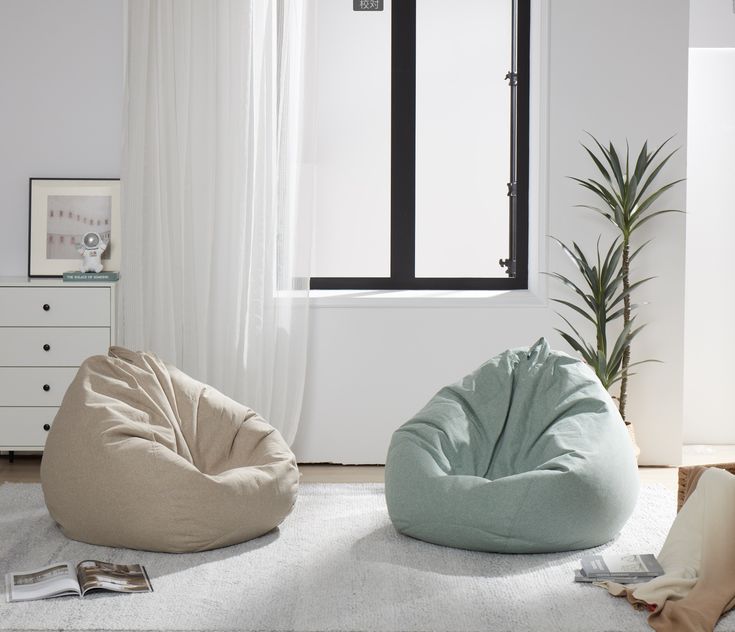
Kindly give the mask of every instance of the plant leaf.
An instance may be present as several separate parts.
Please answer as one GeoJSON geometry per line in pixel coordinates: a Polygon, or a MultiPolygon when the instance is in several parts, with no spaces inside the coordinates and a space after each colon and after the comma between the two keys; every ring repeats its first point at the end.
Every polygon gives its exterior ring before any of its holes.
{"type": "Polygon", "coordinates": [[[597,324],[593,316],[592,316],[582,308],[575,304],[565,300],[555,298],[551,298],[552,301],[562,304],[572,309],[580,314],[585,318],[594,324],[597,324]]]}
{"type": "MultiPolygon", "coordinates": [[[[632,229],[634,230],[640,227],[644,223],[657,216],[667,213],[684,213],[684,211],[676,209],[665,209],[650,213],[633,224],[632,229]]],[[[650,241],[645,244],[650,242],[650,241]]]]}

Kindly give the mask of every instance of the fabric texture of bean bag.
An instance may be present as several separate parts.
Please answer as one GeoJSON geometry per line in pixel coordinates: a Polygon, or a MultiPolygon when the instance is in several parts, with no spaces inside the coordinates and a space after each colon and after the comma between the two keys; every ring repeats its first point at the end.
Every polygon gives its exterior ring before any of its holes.
{"type": "Polygon", "coordinates": [[[147,353],[112,347],[108,356],[93,356],[84,362],[67,391],[48,436],[41,466],[41,480],[48,510],[67,537],[94,544],[166,552],[190,552],[218,548],[252,539],[273,529],[289,514],[296,500],[299,475],[295,457],[280,434],[253,411],[147,353]]]}
{"type": "Polygon", "coordinates": [[[417,415],[398,429],[392,437],[386,464],[386,500],[391,520],[401,533],[433,543],[474,550],[510,553],[554,552],[592,547],[611,540],[629,518],[637,500],[639,481],[632,445],[613,400],[586,363],[551,349],[543,338],[531,347],[507,351],[493,358],[458,383],[441,389],[417,415]]]}

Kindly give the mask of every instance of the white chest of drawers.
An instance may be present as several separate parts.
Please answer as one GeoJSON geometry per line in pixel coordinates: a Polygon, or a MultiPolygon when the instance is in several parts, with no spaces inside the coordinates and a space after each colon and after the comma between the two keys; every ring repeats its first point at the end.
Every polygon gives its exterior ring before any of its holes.
{"type": "Polygon", "coordinates": [[[114,343],[115,284],[91,283],[64,283],[59,280],[0,279],[0,451],[42,451],[45,439],[66,390],[83,360],[91,355],[105,354],[109,346],[114,343]]]}

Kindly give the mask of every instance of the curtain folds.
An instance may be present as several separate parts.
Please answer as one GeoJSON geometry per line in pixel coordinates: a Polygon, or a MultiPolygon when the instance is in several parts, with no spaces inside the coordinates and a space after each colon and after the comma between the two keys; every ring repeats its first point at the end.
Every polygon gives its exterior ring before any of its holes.
{"type": "Polygon", "coordinates": [[[292,443],[297,429],[305,378],[308,305],[308,270],[311,224],[308,200],[300,185],[304,173],[300,139],[302,110],[301,93],[305,19],[301,0],[128,0],[126,7],[126,73],[122,186],[122,226],[124,249],[121,275],[120,336],[126,346],[151,351],[261,413],[292,443]]]}

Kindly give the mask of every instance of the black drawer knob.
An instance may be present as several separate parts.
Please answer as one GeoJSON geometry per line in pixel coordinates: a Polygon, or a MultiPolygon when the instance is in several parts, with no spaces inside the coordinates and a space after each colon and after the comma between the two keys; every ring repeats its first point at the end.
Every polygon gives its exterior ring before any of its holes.
{"type": "Polygon", "coordinates": [[[44,384],[43,386],[43,390],[47,392],[50,390],[50,385],[48,384],[44,384]]]}
{"type": "Polygon", "coordinates": [[[43,350],[47,352],[50,351],[51,348],[49,344],[44,344],[43,346],[43,350]]]}
{"type": "Polygon", "coordinates": [[[43,428],[45,431],[49,431],[51,426],[49,425],[51,424],[45,424],[44,423],[43,428]]]}
{"type": "Polygon", "coordinates": [[[48,304],[44,304],[43,306],[43,310],[45,311],[49,311],[50,309],[50,305],[48,304]]]}

